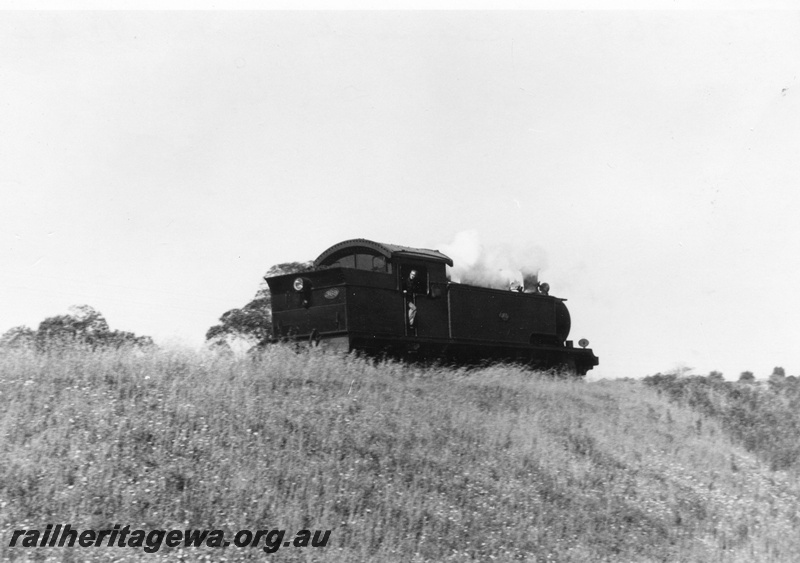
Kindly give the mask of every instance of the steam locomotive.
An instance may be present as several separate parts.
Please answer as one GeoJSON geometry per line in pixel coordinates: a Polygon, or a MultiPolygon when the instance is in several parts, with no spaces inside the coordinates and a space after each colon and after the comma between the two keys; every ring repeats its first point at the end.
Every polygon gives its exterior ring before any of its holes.
{"type": "Polygon", "coordinates": [[[438,251],[380,243],[364,239],[354,239],[339,243],[327,249],[315,260],[311,271],[265,278],[272,295],[273,342],[289,339],[344,351],[358,350],[370,354],[422,360],[435,359],[459,363],[478,363],[484,361],[508,361],[524,363],[540,369],[558,369],[581,377],[599,363],[585,339],[580,341],[581,348],[575,348],[569,337],[571,319],[563,299],[550,296],[547,284],[535,283],[533,288],[510,290],[495,289],[450,282],[445,266],[453,266],[453,260],[438,251]]]}

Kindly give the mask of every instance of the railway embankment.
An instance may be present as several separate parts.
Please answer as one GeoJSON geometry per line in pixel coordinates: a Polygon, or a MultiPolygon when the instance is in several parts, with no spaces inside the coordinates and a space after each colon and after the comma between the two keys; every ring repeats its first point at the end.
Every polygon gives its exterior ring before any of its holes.
{"type": "Polygon", "coordinates": [[[704,410],[636,380],[583,381],[557,379],[509,365],[474,369],[412,366],[316,353],[300,354],[275,346],[256,358],[177,350],[38,353],[7,351],[0,356],[0,530],[2,557],[11,560],[162,560],[393,561],[792,561],[800,551],[800,487],[795,465],[776,465],[742,440],[716,411],[704,410]],[[271,555],[253,548],[166,547],[152,553],[132,547],[8,547],[15,529],[44,529],[49,523],[96,530],[128,525],[145,530],[218,529],[230,537],[242,529],[331,530],[325,548],[283,547],[271,555]]]}

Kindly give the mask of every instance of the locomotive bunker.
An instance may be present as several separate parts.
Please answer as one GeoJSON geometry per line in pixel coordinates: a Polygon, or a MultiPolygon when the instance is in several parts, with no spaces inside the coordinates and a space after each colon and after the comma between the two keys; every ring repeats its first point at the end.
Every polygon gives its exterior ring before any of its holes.
{"type": "Polygon", "coordinates": [[[543,369],[558,368],[577,375],[585,375],[599,360],[589,348],[575,348],[569,338],[570,316],[563,299],[549,295],[547,284],[536,284],[524,291],[495,289],[450,282],[445,268],[454,264],[449,257],[435,250],[413,248],[354,238],[337,244],[324,251],[315,261],[313,271],[265,278],[272,294],[272,318],[274,341],[290,339],[344,351],[356,350],[375,355],[388,355],[405,359],[438,359],[460,363],[477,363],[483,361],[515,361],[543,369]]]}

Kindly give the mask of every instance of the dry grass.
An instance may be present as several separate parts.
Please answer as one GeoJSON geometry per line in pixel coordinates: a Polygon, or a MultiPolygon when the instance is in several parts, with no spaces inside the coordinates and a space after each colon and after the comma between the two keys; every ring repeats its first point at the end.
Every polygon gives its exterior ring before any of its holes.
{"type": "Polygon", "coordinates": [[[424,368],[273,348],[256,360],[180,351],[35,354],[15,352],[0,356],[0,536],[6,558],[96,561],[207,559],[215,561],[676,561],[697,562],[792,561],[800,551],[799,488],[794,474],[772,471],[731,442],[715,421],[670,403],[640,383],[620,381],[591,383],[557,380],[505,365],[473,370],[424,368]],[[285,548],[270,556],[259,549],[162,549],[151,556],[133,548],[6,548],[13,529],[44,528],[50,522],[100,530],[119,524],[146,529],[221,528],[231,534],[239,529],[332,529],[326,549],[285,548]]]}

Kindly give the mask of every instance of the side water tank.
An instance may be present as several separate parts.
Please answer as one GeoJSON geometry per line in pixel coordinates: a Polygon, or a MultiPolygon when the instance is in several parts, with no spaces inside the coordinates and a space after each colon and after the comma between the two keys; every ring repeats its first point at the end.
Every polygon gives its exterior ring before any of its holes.
{"type": "Polygon", "coordinates": [[[571,320],[569,312],[564,302],[559,300],[556,306],[556,333],[561,343],[567,340],[571,327],[571,320]]]}

